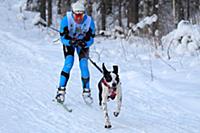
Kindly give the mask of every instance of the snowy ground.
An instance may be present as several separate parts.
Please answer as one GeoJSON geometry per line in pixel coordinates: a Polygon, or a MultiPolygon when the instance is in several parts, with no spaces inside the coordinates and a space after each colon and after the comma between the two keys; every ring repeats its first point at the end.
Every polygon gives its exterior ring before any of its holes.
{"type": "Polygon", "coordinates": [[[10,0],[12,1],[1,0],[0,7],[0,14],[1,18],[0,25],[0,93],[0,133],[93,133],[97,132],[101,133],[105,132],[114,133],[173,133],[200,133],[200,77],[199,79],[200,71],[199,67],[200,59],[196,56],[186,56],[178,57],[166,62],[174,67],[176,71],[168,66],[149,52],[148,45],[140,47],[136,47],[136,45],[145,45],[140,42],[136,42],[130,45],[124,41],[118,40],[106,40],[102,38],[96,38],[95,44],[91,49],[91,58],[96,61],[100,66],[103,61],[109,69],[112,65],[118,64],[120,68],[120,76],[122,81],[123,97],[123,101],[122,110],[119,118],[115,118],[111,115],[115,105],[112,101],[108,106],[113,128],[109,129],[104,129],[103,114],[98,106],[97,95],[97,84],[102,75],[90,64],[92,95],[95,100],[92,106],[85,105],[81,96],[81,88],[80,73],[78,65],[77,57],[73,68],[68,86],[67,97],[66,103],[73,109],[73,113],[68,113],[61,107],[51,101],[55,96],[60,73],[63,63],[63,59],[62,46],[53,44],[52,40],[47,31],[42,31],[31,24],[33,14],[27,12],[23,14],[27,17],[24,25],[20,16],[18,4],[19,0],[10,0]],[[152,66],[153,82],[151,76],[151,68],[152,66]]]}

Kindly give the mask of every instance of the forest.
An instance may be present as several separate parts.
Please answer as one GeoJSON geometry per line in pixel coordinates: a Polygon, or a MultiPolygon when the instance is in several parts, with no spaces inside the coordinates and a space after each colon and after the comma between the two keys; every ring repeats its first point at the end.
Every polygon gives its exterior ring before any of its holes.
{"type": "MultiPolygon", "coordinates": [[[[87,9],[87,14],[93,17],[96,22],[97,35],[101,31],[108,31],[119,32],[127,37],[129,31],[131,28],[132,33],[138,35],[156,36],[159,38],[168,33],[177,26],[178,22],[182,20],[187,20],[193,24],[200,24],[200,11],[199,13],[200,6],[200,0],[108,0],[81,0],[85,5],[87,9]],[[147,17],[151,17],[152,16],[154,17],[154,21],[151,23],[144,26],[138,26],[136,30],[132,27],[138,23],[143,20],[147,17]]],[[[54,24],[52,17],[53,15],[60,16],[64,16],[68,10],[71,10],[71,4],[77,0],[27,0],[26,6],[26,10],[40,12],[41,18],[48,22],[48,26],[54,24]]]]}

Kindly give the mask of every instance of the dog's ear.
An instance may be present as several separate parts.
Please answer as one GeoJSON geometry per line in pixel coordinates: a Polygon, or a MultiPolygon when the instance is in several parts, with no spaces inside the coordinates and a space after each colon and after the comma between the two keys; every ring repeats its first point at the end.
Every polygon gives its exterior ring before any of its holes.
{"type": "Polygon", "coordinates": [[[104,74],[108,73],[108,71],[105,66],[103,62],[102,66],[103,70],[103,74],[106,75],[104,74]]]}
{"type": "Polygon", "coordinates": [[[113,67],[113,72],[116,74],[118,74],[118,67],[119,66],[115,65],[113,67]]]}

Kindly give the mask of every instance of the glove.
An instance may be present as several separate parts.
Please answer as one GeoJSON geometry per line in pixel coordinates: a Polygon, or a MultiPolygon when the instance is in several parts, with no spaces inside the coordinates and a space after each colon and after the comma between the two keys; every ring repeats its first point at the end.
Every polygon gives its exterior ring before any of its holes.
{"type": "Polygon", "coordinates": [[[86,45],[85,41],[81,40],[77,40],[77,45],[81,47],[81,48],[85,48],[86,46],[86,45]]]}
{"type": "Polygon", "coordinates": [[[89,30],[86,34],[84,38],[85,41],[89,41],[91,36],[92,36],[92,31],[90,27],[89,30]]]}
{"type": "Polygon", "coordinates": [[[77,40],[75,39],[73,39],[69,41],[69,43],[71,46],[75,46],[77,44],[77,40]]]}

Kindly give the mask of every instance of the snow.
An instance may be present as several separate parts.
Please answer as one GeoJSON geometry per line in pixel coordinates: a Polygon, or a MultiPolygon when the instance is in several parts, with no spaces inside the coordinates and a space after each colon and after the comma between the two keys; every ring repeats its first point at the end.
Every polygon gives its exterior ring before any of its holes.
{"type": "MultiPolygon", "coordinates": [[[[115,105],[112,101],[108,103],[109,112],[111,119],[112,129],[104,129],[104,123],[103,114],[98,105],[98,98],[97,84],[101,77],[101,75],[95,67],[90,64],[92,94],[94,101],[92,106],[85,105],[80,93],[82,93],[79,68],[77,55],[75,54],[76,59],[72,70],[70,79],[67,87],[66,104],[73,109],[73,113],[68,113],[61,107],[51,101],[55,96],[63,61],[62,45],[53,45],[53,38],[49,35],[49,31],[42,30],[32,24],[35,14],[28,12],[22,13],[26,17],[24,29],[23,20],[16,18],[20,12],[18,7],[20,0],[4,1],[0,4],[0,14],[1,18],[0,25],[0,69],[0,133],[89,133],[100,132],[119,133],[123,132],[128,133],[200,133],[200,88],[200,68],[199,70],[200,60],[198,55],[175,56],[170,60],[163,59],[177,70],[175,71],[168,66],[159,58],[155,57],[152,50],[145,40],[137,39],[131,43],[120,39],[115,40],[111,40],[103,38],[95,38],[95,44],[91,47],[90,56],[100,67],[103,62],[110,70],[114,64],[119,65],[123,92],[123,103],[121,113],[117,119],[112,115],[115,105]],[[10,4],[11,2],[16,4],[10,4]]],[[[167,37],[172,40],[174,35],[171,32],[167,37]]],[[[194,38],[200,37],[194,34],[194,38]]],[[[183,31],[178,28],[179,32],[183,31]]]]}
{"type": "Polygon", "coordinates": [[[183,20],[181,21],[180,21],[177,27],[178,28],[171,32],[167,35],[162,38],[162,42],[163,46],[168,47],[170,47],[170,49],[175,49],[175,53],[171,53],[174,55],[178,54],[182,56],[186,54],[186,53],[193,54],[197,52],[195,51],[199,48],[200,38],[200,26],[198,25],[192,25],[190,22],[183,20]]]}
{"type": "Polygon", "coordinates": [[[132,30],[135,31],[139,29],[143,29],[145,26],[151,25],[158,20],[158,16],[155,14],[151,15],[153,16],[148,16],[146,17],[135,25],[132,26],[132,30]]]}
{"type": "Polygon", "coordinates": [[[44,23],[45,24],[47,23],[40,17],[40,13],[38,13],[38,15],[37,13],[32,21],[32,24],[35,25],[36,25],[40,22],[44,23]]]}

